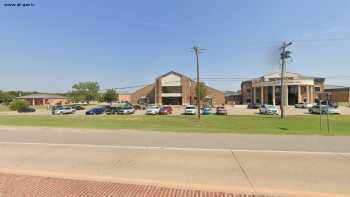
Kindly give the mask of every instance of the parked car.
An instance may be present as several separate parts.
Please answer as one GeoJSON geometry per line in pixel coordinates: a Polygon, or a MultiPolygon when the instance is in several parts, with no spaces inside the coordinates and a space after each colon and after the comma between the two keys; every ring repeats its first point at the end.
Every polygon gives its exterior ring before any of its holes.
{"type": "Polygon", "coordinates": [[[323,105],[319,106],[321,105],[314,105],[313,107],[309,109],[309,112],[315,114],[339,114],[341,113],[340,110],[337,109],[331,106],[323,105]]]}
{"type": "Polygon", "coordinates": [[[122,107],[117,110],[117,114],[125,114],[123,115],[128,114],[134,114],[135,112],[135,110],[133,106],[127,105],[129,106],[126,106],[122,107]]]}
{"type": "Polygon", "coordinates": [[[304,108],[304,103],[298,103],[293,106],[296,108],[304,108]]]}
{"type": "Polygon", "coordinates": [[[305,109],[311,108],[314,104],[303,102],[302,103],[298,103],[294,105],[296,109],[297,108],[307,108],[305,109]]]}
{"type": "Polygon", "coordinates": [[[259,103],[249,103],[247,107],[249,109],[259,109],[261,106],[261,104],[259,103]]]}
{"type": "Polygon", "coordinates": [[[205,107],[203,108],[202,109],[202,115],[208,115],[212,114],[212,109],[209,107],[205,107]]]}
{"type": "Polygon", "coordinates": [[[138,105],[133,105],[134,109],[137,110],[142,110],[143,108],[141,105],[137,104],[138,105]]]}
{"type": "Polygon", "coordinates": [[[18,113],[22,113],[35,112],[36,110],[36,109],[29,107],[25,108],[24,108],[17,110],[18,113]]]}
{"type": "Polygon", "coordinates": [[[60,107],[58,108],[57,108],[53,111],[52,112],[53,115],[60,115],[69,114],[73,114],[75,111],[76,110],[71,107],[60,107]]]}
{"type": "Polygon", "coordinates": [[[196,113],[196,107],[193,105],[190,105],[186,106],[184,113],[186,115],[195,115],[196,113]]]}
{"type": "Polygon", "coordinates": [[[314,106],[314,104],[312,103],[304,103],[303,109],[304,108],[308,109],[314,106]]]}
{"type": "Polygon", "coordinates": [[[80,105],[76,104],[71,105],[68,107],[71,107],[76,110],[85,110],[85,108],[80,105]]]}
{"type": "Polygon", "coordinates": [[[104,109],[100,107],[95,107],[97,108],[93,108],[85,112],[85,115],[97,115],[104,114],[105,110],[104,109]]]}
{"type": "Polygon", "coordinates": [[[154,115],[159,114],[160,110],[160,108],[159,107],[154,105],[151,105],[147,107],[146,110],[145,114],[148,115],[154,115]]]}
{"type": "Polygon", "coordinates": [[[109,115],[113,115],[117,113],[118,108],[116,107],[109,107],[104,110],[105,114],[109,115]]]}
{"type": "Polygon", "coordinates": [[[273,115],[278,114],[279,109],[276,106],[272,105],[267,105],[265,104],[261,106],[259,110],[261,114],[273,115]]]}
{"type": "Polygon", "coordinates": [[[329,106],[334,108],[338,108],[338,104],[335,102],[331,102],[330,100],[327,104],[327,101],[323,101],[322,103],[321,101],[321,105],[329,105],[329,106]]]}
{"type": "Polygon", "coordinates": [[[216,114],[219,115],[227,115],[227,109],[226,111],[225,107],[221,106],[222,107],[217,107],[216,110],[216,114]]]}
{"type": "Polygon", "coordinates": [[[164,106],[160,108],[159,113],[161,115],[167,115],[172,114],[173,110],[171,106],[164,106]]]}

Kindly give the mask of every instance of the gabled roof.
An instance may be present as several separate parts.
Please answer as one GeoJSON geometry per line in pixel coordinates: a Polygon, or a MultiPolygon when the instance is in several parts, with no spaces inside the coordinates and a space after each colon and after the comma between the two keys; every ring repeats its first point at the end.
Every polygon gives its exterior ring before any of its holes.
{"type": "Polygon", "coordinates": [[[60,95],[43,94],[32,94],[30,95],[29,95],[17,97],[19,99],[66,99],[68,98],[60,95]]]}
{"type": "Polygon", "coordinates": [[[170,71],[156,78],[162,78],[171,74],[177,75],[177,76],[181,77],[185,77],[189,79],[190,79],[190,78],[184,75],[174,71],[170,71]]]}

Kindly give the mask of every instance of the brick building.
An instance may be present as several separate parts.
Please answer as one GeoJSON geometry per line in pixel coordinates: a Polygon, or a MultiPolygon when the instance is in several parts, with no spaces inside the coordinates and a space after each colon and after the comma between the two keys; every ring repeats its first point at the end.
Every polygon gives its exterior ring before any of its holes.
{"type": "MultiPolygon", "coordinates": [[[[140,104],[144,103],[164,105],[187,105],[196,103],[196,82],[192,80],[186,76],[173,71],[171,71],[157,78],[154,83],[146,86],[134,92],[130,96],[131,103],[136,104],[140,104]]],[[[205,103],[213,105],[220,105],[225,103],[224,93],[211,87],[207,86],[207,95],[204,102],[205,103]]]]}
{"type": "Polygon", "coordinates": [[[58,95],[44,94],[30,94],[32,95],[20,96],[22,97],[17,97],[17,99],[23,99],[28,101],[32,106],[39,105],[63,105],[68,104],[72,101],[66,97],[58,95]]]}
{"type": "MultiPolygon", "coordinates": [[[[281,101],[281,80],[280,73],[274,73],[265,75],[256,79],[241,82],[242,102],[243,104],[252,103],[261,103],[275,105],[279,105],[281,101]]],[[[288,105],[293,105],[297,103],[304,102],[313,103],[317,101],[318,97],[318,93],[324,91],[324,85],[325,79],[320,77],[312,77],[303,75],[296,73],[289,73],[289,71],[286,75],[286,84],[288,87],[286,91],[288,95],[287,100],[288,105]]]]}
{"type": "Polygon", "coordinates": [[[339,102],[350,103],[350,87],[341,86],[327,85],[326,84],[325,91],[329,93],[330,93],[330,100],[334,102],[339,102]]]}
{"type": "Polygon", "coordinates": [[[232,105],[238,105],[242,103],[242,96],[241,91],[227,91],[223,92],[225,93],[225,104],[232,105]]]}

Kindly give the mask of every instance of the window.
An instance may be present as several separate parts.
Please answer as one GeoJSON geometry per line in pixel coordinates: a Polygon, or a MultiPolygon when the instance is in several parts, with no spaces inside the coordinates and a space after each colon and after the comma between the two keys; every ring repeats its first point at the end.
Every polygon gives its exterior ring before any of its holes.
{"type": "Polygon", "coordinates": [[[165,93],[181,93],[182,91],[182,90],[181,86],[163,86],[162,88],[162,92],[165,93]]]}
{"type": "Polygon", "coordinates": [[[314,87],[315,92],[320,92],[320,87],[314,87]]]}

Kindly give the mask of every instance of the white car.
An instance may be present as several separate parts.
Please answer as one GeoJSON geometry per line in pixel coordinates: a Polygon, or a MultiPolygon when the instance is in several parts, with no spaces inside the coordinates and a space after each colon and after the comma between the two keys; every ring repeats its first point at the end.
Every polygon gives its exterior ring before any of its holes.
{"type": "Polygon", "coordinates": [[[148,115],[155,115],[159,114],[160,108],[158,106],[152,105],[153,106],[148,106],[146,109],[146,110],[145,114],[148,115]]]}
{"type": "Polygon", "coordinates": [[[299,103],[295,104],[295,108],[304,108],[308,109],[312,107],[313,105],[314,107],[314,104],[303,102],[305,103],[299,103]]]}
{"type": "Polygon", "coordinates": [[[69,114],[73,114],[75,111],[76,110],[71,107],[60,107],[56,109],[51,113],[54,115],[58,115],[69,114]]]}
{"type": "Polygon", "coordinates": [[[272,105],[262,105],[259,110],[261,114],[265,114],[272,115],[278,114],[279,111],[277,107],[272,105]]]}
{"type": "Polygon", "coordinates": [[[197,110],[195,106],[193,105],[190,105],[186,106],[184,113],[186,115],[195,115],[196,114],[196,110],[197,110]]]}

